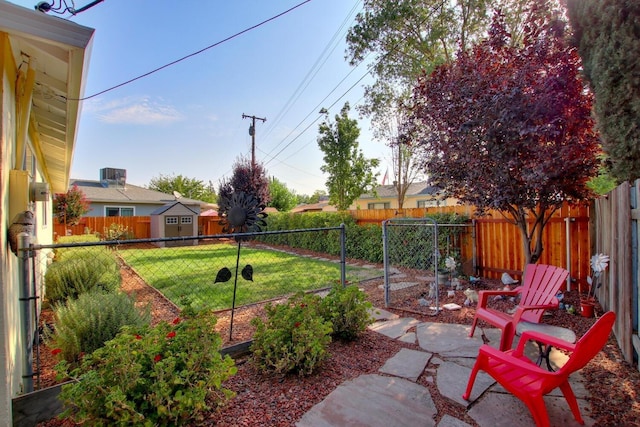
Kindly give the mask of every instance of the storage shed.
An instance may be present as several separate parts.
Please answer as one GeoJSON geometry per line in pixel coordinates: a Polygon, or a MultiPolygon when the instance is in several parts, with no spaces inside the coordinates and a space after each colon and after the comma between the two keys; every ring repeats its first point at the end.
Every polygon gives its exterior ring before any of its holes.
{"type": "MultiPolygon", "coordinates": [[[[188,237],[198,237],[198,212],[178,201],[176,201],[157,209],[150,214],[150,229],[151,238],[188,237]]],[[[198,239],[188,239],[186,240],[167,241],[155,242],[158,247],[197,245],[198,239]]]]}

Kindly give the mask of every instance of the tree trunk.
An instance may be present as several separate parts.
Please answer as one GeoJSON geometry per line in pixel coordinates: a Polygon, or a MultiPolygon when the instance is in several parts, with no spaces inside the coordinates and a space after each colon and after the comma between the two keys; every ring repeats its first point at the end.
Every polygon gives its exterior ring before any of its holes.
{"type": "Polygon", "coordinates": [[[526,265],[532,263],[532,256],[526,218],[517,218],[517,225],[521,235],[522,246],[523,250],[524,259],[523,272],[525,269],[526,265]]]}

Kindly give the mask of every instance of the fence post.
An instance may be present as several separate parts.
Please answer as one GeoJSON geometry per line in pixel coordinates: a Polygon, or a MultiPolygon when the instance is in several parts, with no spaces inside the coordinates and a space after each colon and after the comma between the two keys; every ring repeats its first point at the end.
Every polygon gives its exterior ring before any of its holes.
{"type": "Polygon", "coordinates": [[[567,268],[566,268],[569,273],[567,277],[567,291],[571,291],[571,281],[572,277],[571,264],[571,230],[570,223],[576,220],[574,219],[576,218],[566,217],[564,220],[566,224],[566,230],[565,228],[566,238],[566,258],[567,268]]]}
{"type": "Polygon", "coordinates": [[[477,238],[476,240],[477,233],[476,226],[477,228],[477,223],[476,219],[472,219],[472,230],[471,234],[472,240],[472,265],[473,271],[475,276],[479,276],[479,269],[477,257],[477,238]]]}
{"type": "Polygon", "coordinates": [[[382,223],[382,229],[383,251],[383,261],[384,269],[383,267],[384,277],[384,293],[385,307],[389,308],[389,284],[388,260],[387,239],[387,234],[386,232],[388,220],[384,220],[382,223]]]}
{"type": "Polygon", "coordinates": [[[341,267],[341,284],[343,288],[346,287],[346,228],[344,222],[340,226],[341,231],[340,235],[341,257],[340,261],[341,267]]]}
{"type": "Polygon", "coordinates": [[[18,236],[18,253],[20,262],[19,271],[20,297],[19,297],[21,312],[23,343],[24,347],[23,354],[23,376],[24,392],[28,393],[33,391],[33,324],[34,313],[32,309],[32,299],[29,275],[29,260],[31,253],[29,249],[30,241],[30,234],[22,232],[18,236]]]}

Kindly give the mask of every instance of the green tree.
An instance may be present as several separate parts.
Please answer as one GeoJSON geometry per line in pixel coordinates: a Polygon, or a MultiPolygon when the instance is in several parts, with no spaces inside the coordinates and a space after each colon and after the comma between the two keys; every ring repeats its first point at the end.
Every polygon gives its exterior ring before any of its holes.
{"type": "Polygon", "coordinates": [[[371,64],[371,71],[376,81],[365,89],[365,102],[360,112],[370,117],[379,137],[384,137],[384,121],[395,111],[402,108],[418,78],[425,73],[430,73],[436,66],[454,60],[459,50],[465,51],[474,42],[484,35],[490,23],[490,6],[502,9],[508,13],[507,21],[511,35],[521,32],[521,9],[528,0],[459,0],[455,1],[441,0],[369,0],[364,3],[364,10],[357,15],[355,24],[350,28],[346,38],[348,47],[347,58],[350,64],[355,66],[368,59],[369,55],[376,55],[371,64]]]}
{"type": "Polygon", "coordinates": [[[308,203],[312,204],[319,203],[321,199],[327,197],[328,195],[326,191],[324,190],[315,190],[313,194],[309,197],[308,203]]]}
{"type": "Polygon", "coordinates": [[[229,199],[232,192],[241,192],[254,195],[260,202],[266,206],[270,201],[269,184],[269,180],[263,165],[257,161],[254,168],[250,159],[240,156],[233,165],[233,175],[228,179],[225,178],[221,180],[218,193],[220,198],[224,198],[229,199]]]}
{"type": "Polygon", "coordinates": [[[587,184],[588,188],[589,188],[595,193],[599,195],[604,195],[608,193],[617,187],[617,183],[615,179],[610,175],[604,167],[601,167],[597,176],[592,178],[587,184]]]}
{"type": "Polygon", "coordinates": [[[53,200],[53,211],[59,222],[65,225],[76,225],[81,217],[90,210],[90,204],[85,195],[75,183],[66,193],[55,193],[53,200]]]}
{"type": "Polygon", "coordinates": [[[169,194],[174,192],[178,192],[184,197],[196,200],[212,203],[216,202],[216,196],[215,191],[211,182],[207,184],[200,180],[193,178],[189,178],[182,175],[160,175],[151,179],[147,188],[169,194]]]}
{"type": "Polygon", "coordinates": [[[348,115],[350,107],[346,102],[339,115],[335,115],[335,122],[331,124],[327,109],[321,109],[321,114],[325,114],[325,120],[320,124],[318,142],[319,147],[324,154],[324,164],[321,168],[322,171],[329,174],[326,184],[329,191],[329,202],[339,210],[345,210],[363,193],[375,190],[377,174],[372,171],[379,165],[379,159],[366,159],[359,147],[358,139],[360,132],[356,120],[349,119],[348,115]]]}
{"type": "Polygon", "coordinates": [[[386,132],[390,139],[391,159],[392,173],[390,182],[384,183],[387,185],[392,184],[396,191],[398,206],[399,209],[403,209],[405,199],[409,186],[423,176],[422,170],[415,155],[416,145],[412,144],[408,135],[402,134],[402,129],[406,128],[407,116],[407,110],[402,111],[397,111],[393,114],[390,114],[386,121],[386,132]]]}
{"type": "Polygon", "coordinates": [[[315,190],[313,194],[312,195],[308,195],[304,194],[297,195],[298,200],[298,204],[312,204],[319,203],[320,199],[328,196],[325,190],[315,190]]]}
{"type": "Polygon", "coordinates": [[[522,47],[513,47],[500,15],[496,15],[489,38],[463,54],[453,63],[439,67],[429,78],[422,81],[415,90],[415,118],[426,169],[434,183],[453,196],[480,209],[498,209],[520,229],[526,263],[536,262],[543,250],[542,241],[544,227],[564,201],[576,202],[590,198],[592,194],[585,184],[598,172],[599,143],[591,114],[592,98],[580,77],[580,58],[562,35],[563,22],[556,18],[560,14],[552,10],[548,1],[532,1],[532,8],[527,14],[527,29],[522,47]]]}
{"type": "Polygon", "coordinates": [[[567,5],[569,18],[574,30],[574,38],[584,64],[584,74],[589,82],[595,96],[595,113],[604,151],[607,153],[611,176],[619,182],[640,179],[640,87],[640,32],[639,28],[640,14],[640,3],[636,0],[568,0],[567,5]]]}
{"type": "Polygon", "coordinates": [[[283,212],[289,211],[298,204],[298,198],[295,192],[289,190],[286,185],[273,176],[269,183],[269,189],[271,200],[268,205],[269,206],[283,212]]]}

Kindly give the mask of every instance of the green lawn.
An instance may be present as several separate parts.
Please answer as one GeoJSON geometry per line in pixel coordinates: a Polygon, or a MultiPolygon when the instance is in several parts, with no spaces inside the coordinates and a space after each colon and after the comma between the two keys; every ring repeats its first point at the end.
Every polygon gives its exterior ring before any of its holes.
{"type": "MultiPolygon", "coordinates": [[[[195,307],[205,307],[216,310],[230,308],[232,303],[237,250],[237,244],[214,244],[197,246],[148,249],[123,249],[118,252],[126,262],[150,285],[157,289],[178,306],[183,307],[186,297],[195,307]],[[232,271],[232,278],[227,282],[214,284],[217,272],[225,266],[232,271]]],[[[241,247],[239,271],[247,265],[253,266],[253,281],[247,281],[238,273],[238,283],[236,297],[236,306],[262,301],[293,293],[300,290],[313,290],[327,287],[340,282],[340,263],[299,256],[277,251],[241,247]]],[[[347,281],[354,282],[383,275],[380,271],[349,266],[347,270],[347,281]]]]}

